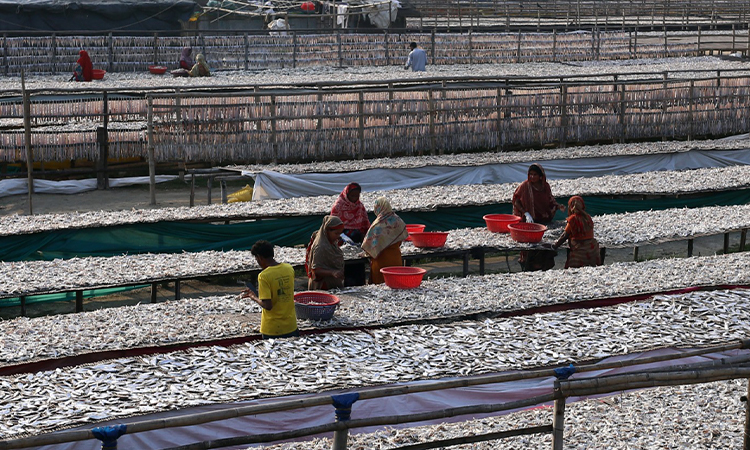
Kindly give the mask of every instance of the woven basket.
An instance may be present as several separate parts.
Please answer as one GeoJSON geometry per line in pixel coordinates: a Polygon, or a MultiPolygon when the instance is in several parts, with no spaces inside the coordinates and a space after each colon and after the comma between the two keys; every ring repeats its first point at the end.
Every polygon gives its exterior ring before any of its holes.
{"type": "Polygon", "coordinates": [[[338,297],[324,292],[307,291],[294,294],[295,309],[296,315],[298,319],[303,319],[321,321],[330,320],[334,314],[339,305],[340,301],[338,297]]]}

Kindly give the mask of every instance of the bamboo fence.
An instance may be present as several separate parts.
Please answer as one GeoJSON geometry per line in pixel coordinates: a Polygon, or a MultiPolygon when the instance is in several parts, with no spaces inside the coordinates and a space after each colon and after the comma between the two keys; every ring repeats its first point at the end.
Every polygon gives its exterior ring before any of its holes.
{"type": "MultiPolygon", "coordinates": [[[[716,137],[745,133],[750,129],[750,76],[742,71],[690,79],[670,78],[668,73],[639,80],[619,73],[610,81],[580,77],[553,79],[482,79],[435,82],[430,80],[402,85],[388,81],[365,87],[332,86],[316,88],[236,87],[230,92],[187,92],[176,89],[169,93],[139,95],[113,92],[62,97],[46,91],[30,95],[31,139],[34,161],[98,160],[104,145],[110,158],[146,158],[147,143],[153,144],[155,161],[250,162],[325,160],[450,153],[481,149],[502,150],[587,143],[716,137]],[[67,123],[63,118],[82,116],[82,121],[67,123]],[[153,103],[150,117],[147,99],[153,103]]],[[[18,126],[0,132],[0,162],[26,161],[22,102],[11,93],[0,101],[0,118],[18,122],[18,126]]]]}
{"type": "Polygon", "coordinates": [[[747,23],[733,25],[731,31],[705,30],[700,26],[692,31],[679,33],[680,39],[669,39],[674,33],[665,29],[663,33],[648,37],[638,30],[561,32],[451,33],[387,32],[375,34],[351,34],[339,32],[332,34],[301,34],[293,32],[286,36],[271,36],[266,34],[211,31],[182,36],[116,36],[111,33],[104,36],[10,36],[4,33],[0,47],[0,72],[6,76],[17,75],[24,69],[26,73],[71,73],[80,49],[87,50],[96,68],[114,72],[147,72],[149,64],[176,67],[181,48],[192,47],[195,53],[204,53],[211,68],[219,70],[246,70],[291,67],[385,65],[403,64],[409,41],[419,42],[429,56],[430,65],[510,62],[605,60],[699,55],[715,51],[748,53],[750,42],[747,23]]]}

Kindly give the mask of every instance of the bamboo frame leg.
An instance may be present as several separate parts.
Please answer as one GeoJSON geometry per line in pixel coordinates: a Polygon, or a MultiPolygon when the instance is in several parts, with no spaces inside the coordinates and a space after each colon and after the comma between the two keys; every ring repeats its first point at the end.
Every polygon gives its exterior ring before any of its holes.
{"type": "Polygon", "coordinates": [[[156,303],[157,299],[157,294],[158,284],[156,283],[151,283],[151,295],[150,302],[152,303],[156,303]]]}
{"type": "Polygon", "coordinates": [[[692,239],[688,239],[687,255],[688,257],[692,257],[693,256],[694,240],[692,239]]]}
{"type": "Polygon", "coordinates": [[[347,448],[348,432],[348,428],[343,430],[338,430],[334,431],[332,450],[346,450],[347,448]]]}
{"type": "Polygon", "coordinates": [[[181,283],[179,279],[177,280],[175,280],[175,300],[180,300],[181,298],[181,293],[180,291],[181,283]]]}
{"type": "Polygon", "coordinates": [[[724,233],[723,244],[723,251],[725,255],[729,253],[729,233],[724,233]]]}
{"type": "Polygon", "coordinates": [[[20,296],[20,315],[23,317],[25,317],[27,313],[26,308],[26,296],[20,296]]]}
{"type": "Polygon", "coordinates": [[[195,202],[194,203],[195,197],[195,174],[191,174],[191,180],[190,197],[190,201],[189,206],[192,207],[194,206],[195,202]]]}
{"type": "MultiPolygon", "coordinates": [[[[555,399],[554,405],[552,438],[553,436],[552,449],[555,450],[563,450],[564,430],[565,397],[555,399]]],[[[556,389],[559,393],[559,385],[556,381],[556,389]]]]}
{"type": "Polygon", "coordinates": [[[746,396],[744,397],[745,407],[745,425],[743,445],[743,450],[750,450],[750,379],[748,379],[747,392],[746,396]]]}
{"type": "Polygon", "coordinates": [[[75,292],[76,297],[75,304],[75,309],[76,313],[83,312],[83,291],[79,290],[75,292]]]}
{"type": "Polygon", "coordinates": [[[480,275],[484,275],[485,273],[485,251],[482,247],[482,249],[479,249],[479,271],[480,275]]]}
{"type": "Polygon", "coordinates": [[[469,271],[469,267],[470,253],[466,251],[463,255],[463,276],[467,278],[469,271]]]}
{"type": "Polygon", "coordinates": [[[745,251],[745,247],[748,229],[743,229],[741,232],[740,243],[739,250],[740,252],[745,251]]]}
{"type": "Polygon", "coordinates": [[[639,247],[635,246],[633,250],[633,261],[637,262],[638,260],[639,247]]]}

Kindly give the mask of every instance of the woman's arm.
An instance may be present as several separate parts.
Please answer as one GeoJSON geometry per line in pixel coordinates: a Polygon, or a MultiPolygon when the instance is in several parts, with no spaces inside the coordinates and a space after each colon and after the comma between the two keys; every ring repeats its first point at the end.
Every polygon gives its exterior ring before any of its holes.
{"type": "Polygon", "coordinates": [[[344,270],[337,270],[318,268],[312,269],[315,279],[321,279],[327,277],[332,277],[338,279],[344,279],[344,270]]]}
{"type": "Polygon", "coordinates": [[[567,240],[569,236],[567,232],[564,232],[562,235],[556,242],[552,247],[556,250],[567,240]]]}

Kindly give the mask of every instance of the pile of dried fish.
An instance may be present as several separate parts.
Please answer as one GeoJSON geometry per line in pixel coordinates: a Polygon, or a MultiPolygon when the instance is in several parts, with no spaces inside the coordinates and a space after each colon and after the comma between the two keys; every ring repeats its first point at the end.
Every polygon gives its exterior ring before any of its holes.
{"type": "MultiPolygon", "coordinates": [[[[127,224],[198,220],[230,220],[259,218],[320,215],[328,214],[337,197],[335,195],[200,206],[191,207],[152,209],[134,209],[130,211],[100,211],[79,213],[5,216],[0,219],[0,235],[29,234],[52,230],[114,226],[127,224]]],[[[554,195],[561,197],[576,195],[643,195],[652,194],[669,195],[713,191],[720,191],[750,187],[750,165],[666,172],[660,171],[626,175],[620,175],[549,181],[554,195]]],[[[509,203],[518,183],[465,185],[458,189],[454,186],[434,186],[415,189],[364,192],[362,201],[368,210],[372,210],[375,200],[381,196],[389,197],[394,211],[429,211],[439,207],[453,207],[509,203]]]]}
{"type": "Polygon", "coordinates": [[[227,348],[214,346],[164,354],[125,358],[87,365],[0,378],[0,438],[39,433],[86,423],[197,405],[373,385],[471,375],[562,364],[665,347],[688,348],[720,344],[747,338],[750,333],[750,294],[746,291],[713,291],[663,297],[650,302],[622,304],[610,307],[438,325],[417,325],[361,331],[334,332],[291,339],[256,341],[227,348]]]}
{"type": "MultiPolygon", "coordinates": [[[[330,322],[299,321],[302,328],[321,327],[355,327],[403,323],[407,321],[426,321],[436,318],[458,318],[477,313],[501,313],[583,301],[661,292],[697,286],[750,285],[750,252],[720,256],[687,258],[671,260],[652,260],[640,263],[618,263],[607,266],[531,273],[527,272],[424,280],[420,288],[409,290],[393,290],[383,285],[371,285],[347,289],[337,293],[342,299],[342,304],[330,322]]],[[[248,324],[243,315],[260,313],[259,306],[232,295],[108,309],[81,313],[31,319],[22,317],[0,322],[0,365],[10,365],[32,360],[67,356],[96,351],[201,341],[258,333],[257,325],[248,324]],[[163,328],[164,318],[168,318],[169,329],[163,328]]]]}
{"type": "MultiPolygon", "coordinates": [[[[111,287],[168,280],[197,278],[202,276],[232,274],[254,271],[261,269],[249,251],[207,251],[179,254],[141,254],[104,257],[70,258],[66,260],[15,262],[0,262],[0,267],[6,275],[0,281],[0,298],[16,296],[58,292],[75,289],[111,287]]],[[[595,216],[595,235],[601,246],[609,248],[628,247],[713,235],[750,228],[750,205],[675,209],[595,216]]],[[[479,248],[506,251],[535,248],[537,244],[516,243],[508,233],[492,233],[483,227],[451,230],[445,245],[438,249],[419,249],[410,242],[402,243],[402,254],[408,256],[432,254],[447,251],[479,248]]],[[[275,254],[278,259],[296,266],[303,266],[305,259],[305,248],[277,247],[275,254]]],[[[552,244],[562,233],[562,221],[545,233],[544,241],[552,244]]],[[[345,259],[358,259],[364,256],[358,247],[344,245],[345,259]]]]}
{"type": "MultiPolygon", "coordinates": [[[[710,56],[700,57],[656,58],[642,58],[635,60],[577,62],[576,65],[561,63],[456,64],[446,65],[431,65],[428,72],[403,71],[400,66],[326,67],[275,68],[261,71],[214,71],[209,83],[204,79],[164,77],[140,73],[118,72],[108,72],[106,78],[92,83],[67,83],[68,76],[50,75],[30,75],[26,77],[26,88],[30,90],[45,89],[68,89],[78,91],[100,91],[104,88],[127,88],[131,89],[161,87],[178,87],[182,89],[206,88],[211,89],[221,86],[251,85],[270,86],[286,84],[302,84],[308,86],[317,82],[328,83],[333,79],[340,82],[357,81],[378,81],[398,79],[419,79],[427,77],[552,77],[602,74],[602,80],[612,80],[612,74],[623,73],[649,73],[652,79],[655,73],[665,73],[682,78],[706,77],[706,71],[747,69],[747,64],[740,61],[729,61],[710,56]]],[[[14,76],[3,79],[3,90],[21,92],[20,77],[14,76]]]]}
{"type": "MultiPolygon", "coordinates": [[[[564,448],[627,450],[635,448],[689,448],[695,450],[706,450],[740,448],[743,437],[745,407],[740,398],[746,391],[746,380],[731,380],[704,384],[657,388],[646,390],[624,392],[612,397],[583,400],[567,404],[565,408],[564,448]]],[[[552,424],[552,409],[548,407],[528,410],[507,415],[434,425],[405,428],[388,428],[372,433],[350,434],[347,444],[351,450],[385,450],[407,445],[552,424]]],[[[552,448],[551,434],[507,438],[502,440],[452,446],[456,450],[526,450],[530,448],[552,448]]],[[[260,447],[267,450],[330,450],[333,442],[325,437],[308,441],[287,443],[260,447]]]]}

